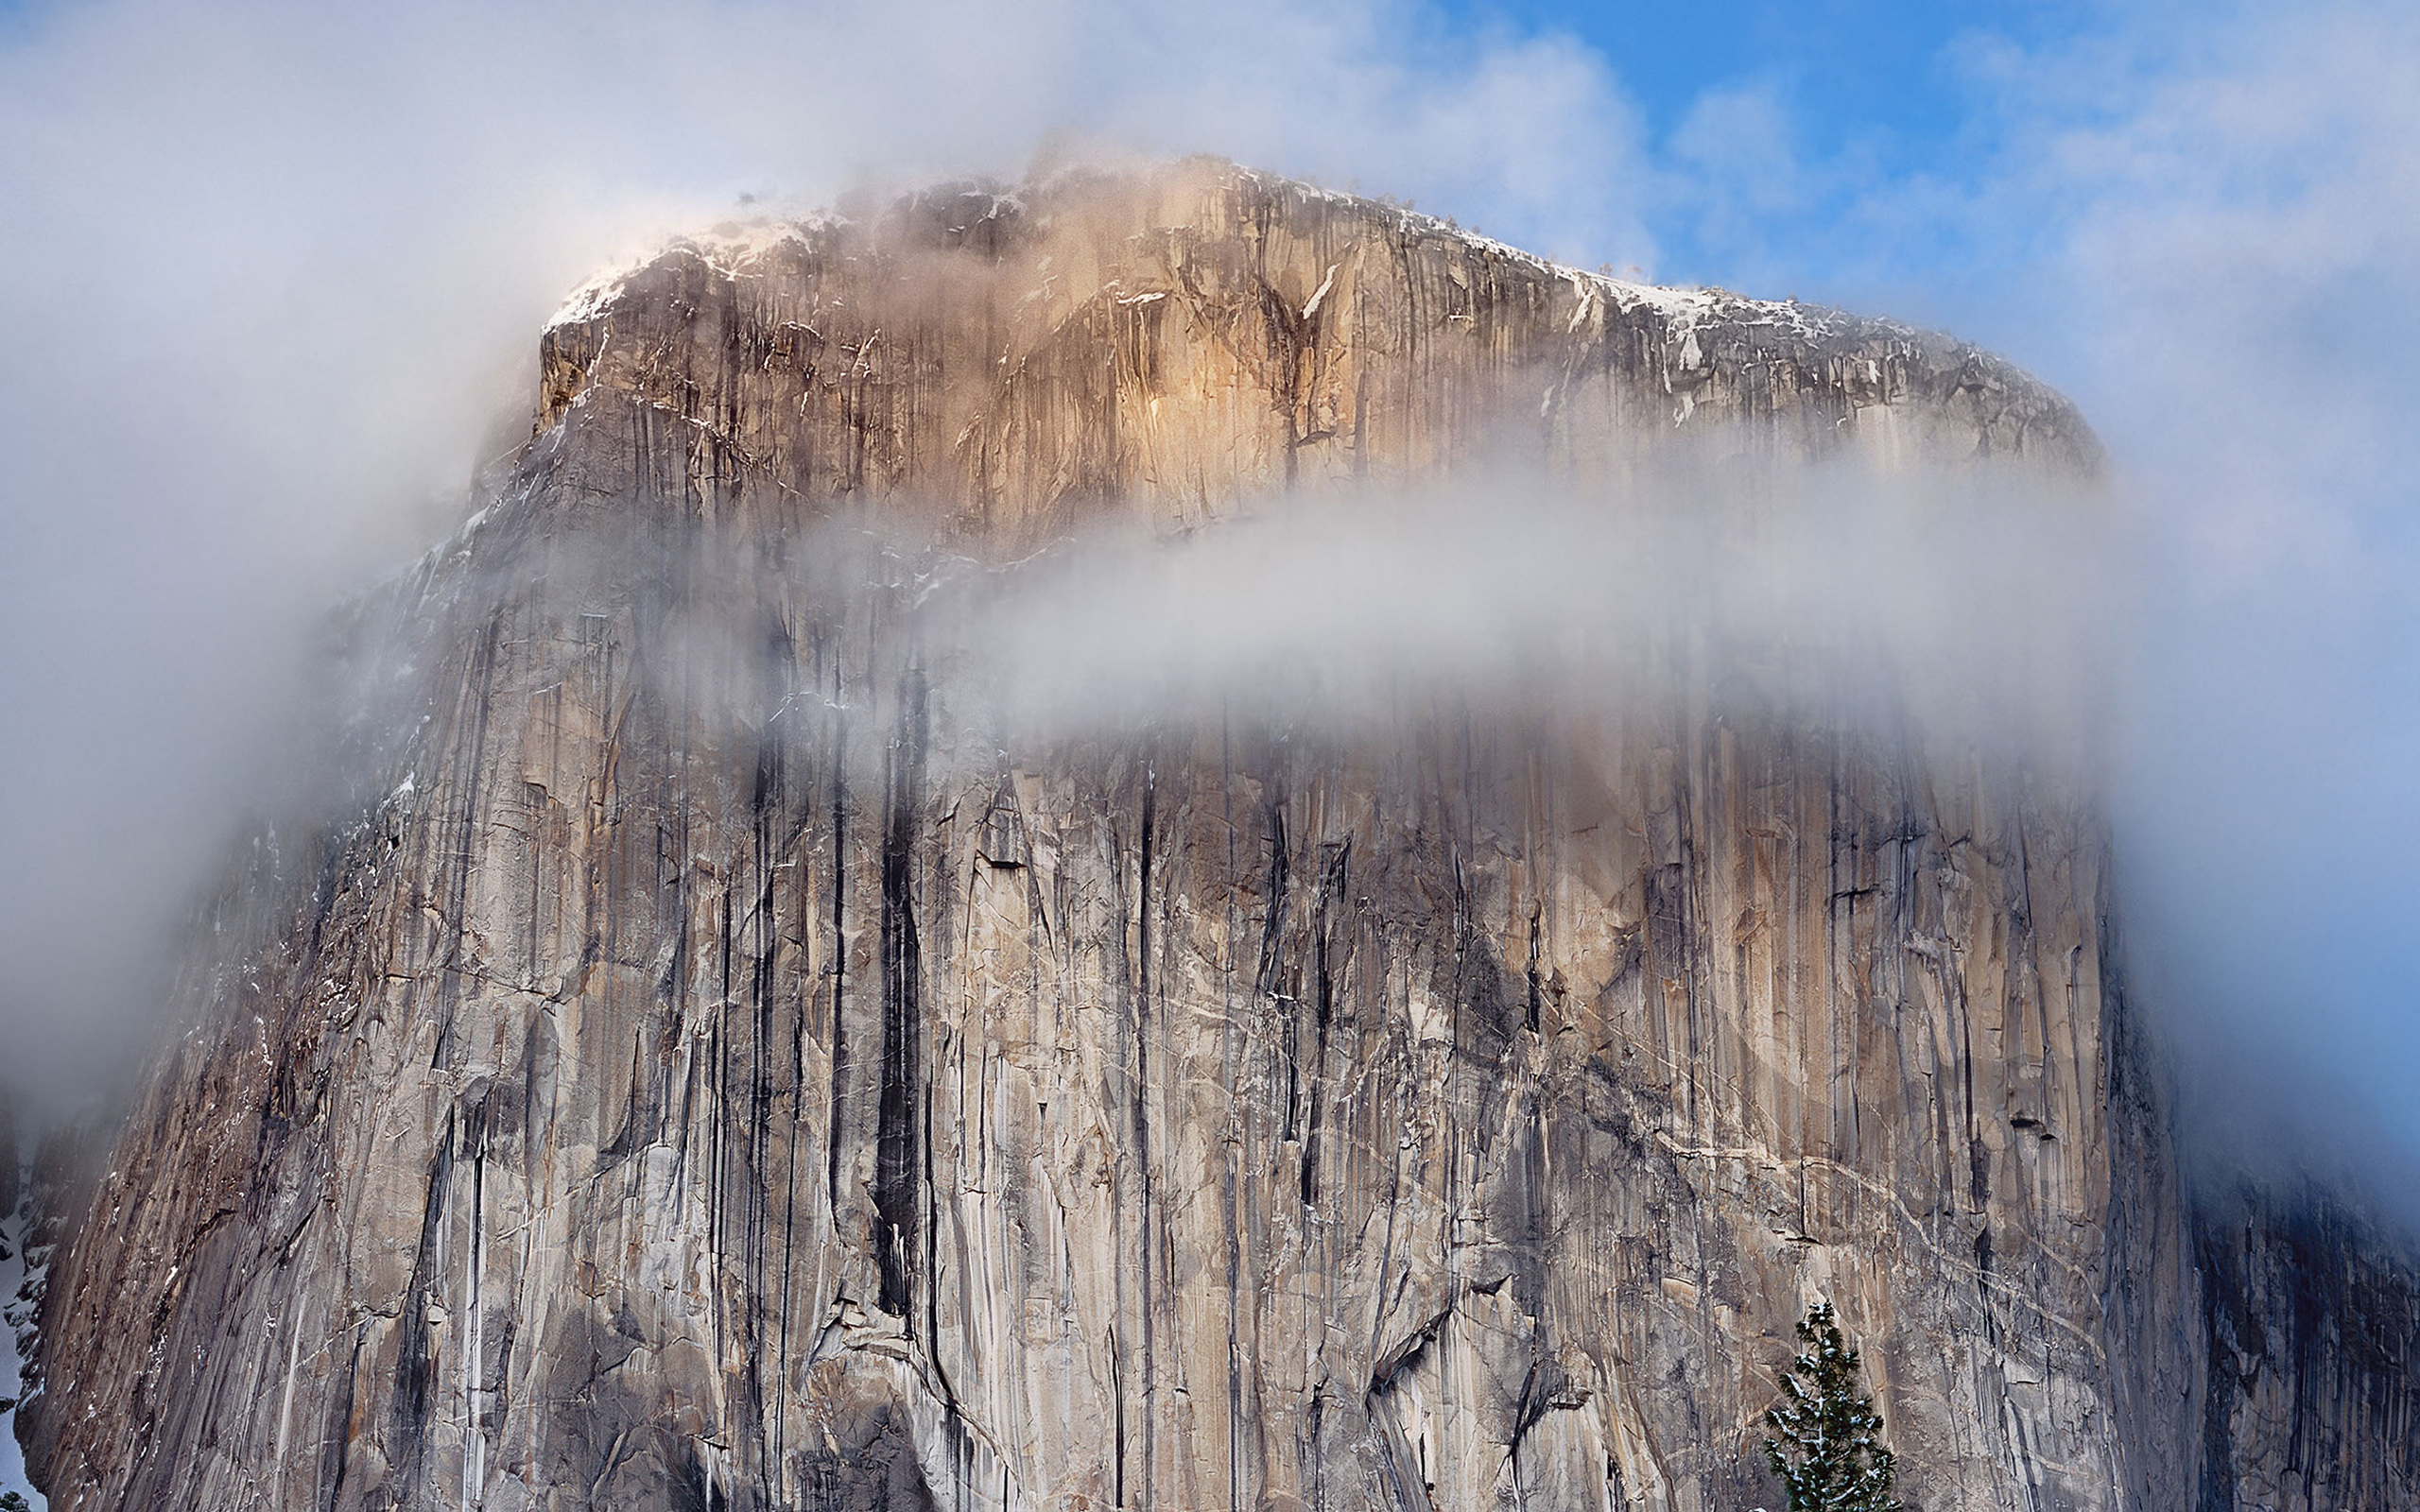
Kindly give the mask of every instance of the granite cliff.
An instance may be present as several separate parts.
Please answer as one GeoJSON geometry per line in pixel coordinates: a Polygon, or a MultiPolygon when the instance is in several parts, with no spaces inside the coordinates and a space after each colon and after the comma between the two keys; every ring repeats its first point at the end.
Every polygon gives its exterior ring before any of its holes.
{"type": "Polygon", "coordinates": [[[997,192],[943,190],[800,225],[727,228],[584,289],[544,334],[537,432],[480,515],[350,624],[362,678],[339,764],[357,785],[339,820],[268,830],[232,868],[187,954],[182,1021],[52,1265],[39,1332],[43,1394],[19,1425],[55,1508],[1743,1508],[1777,1500],[1754,1446],[1799,1313],[1826,1297],[1861,1345],[1911,1508],[2419,1506],[2415,1270],[2326,1206],[2206,1215],[2184,1197],[2156,1069],[2125,1002],[2107,843],[2081,777],[1848,710],[1820,662],[1724,669],[1684,635],[1655,648],[1669,696],[1624,702],[1420,699],[1349,729],[1217,717],[1040,732],[1003,726],[916,627],[937,563],[1000,575],[1104,517],[1161,535],[1219,529],[1241,501],[1443,478],[1483,460],[1616,484],[1693,445],[1744,478],[1808,459],[2089,477],[2099,448],[2069,404],[1983,352],[1884,321],[1573,272],[1394,207],[1201,163],[997,192]]]}

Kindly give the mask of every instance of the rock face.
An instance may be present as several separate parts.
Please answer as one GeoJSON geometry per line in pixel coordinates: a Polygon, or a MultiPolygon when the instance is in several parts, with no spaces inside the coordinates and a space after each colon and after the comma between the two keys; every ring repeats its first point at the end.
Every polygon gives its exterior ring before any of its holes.
{"type": "Polygon", "coordinates": [[[23,1494],[26,1489],[14,1432],[16,1408],[25,1389],[22,1356],[34,1338],[31,1326],[38,1304],[40,1263],[28,1265],[26,1252],[32,1227],[29,1207],[22,1204],[23,1173],[13,1096],[6,1081],[0,1081],[0,1492],[23,1494]]]}
{"type": "Polygon", "coordinates": [[[2420,1506],[2420,1273],[2404,1244],[2370,1229],[2325,1200],[2280,1201],[2272,1194],[2246,1193],[2198,1212],[2195,1238],[2208,1347],[2208,1384],[2203,1397],[2205,1470],[2198,1508],[2420,1506]]]}
{"type": "Polygon", "coordinates": [[[2413,1505],[2413,1287],[2337,1230],[2194,1226],[2118,980],[2105,848],[2086,793],[2055,773],[1842,713],[1819,667],[1710,691],[1688,644],[1668,647],[1678,697],[1629,707],[1428,705],[1349,732],[1212,719],[1029,737],[1005,732],[916,637],[912,605],[941,558],[1003,564],[1103,515],[1189,531],[1270,490],[1434,477],[1505,454],[1560,475],[1616,480],[1697,436],[1745,470],[1809,456],[2089,472],[2097,447],[2066,404],[1984,354],[1891,324],[1572,273],[1401,211],[1205,163],[998,195],[942,192],[834,221],[707,237],[585,291],[545,334],[539,432],[494,504],[361,622],[385,653],[352,758],[369,794],[345,823],[263,835],[198,934],[185,992],[197,1026],[164,1057],[49,1284],[30,1461],[58,1508],[1742,1507],[1779,1503],[1755,1446],[1794,1320],[1822,1296],[1862,1347],[1911,1508],[2413,1505]],[[937,546],[902,553],[849,511],[916,522],[937,546]]]}
{"type": "MultiPolygon", "coordinates": [[[[78,1129],[74,1124],[57,1124],[30,1149],[20,1128],[0,1126],[0,1149],[8,1159],[9,1205],[0,1209],[0,1415],[14,1438],[24,1433],[23,1421],[36,1418],[44,1388],[40,1355],[40,1321],[52,1261],[72,1234],[73,1221],[83,1206],[77,1177],[78,1129]]],[[[0,1491],[23,1491],[21,1459],[14,1442],[0,1446],[0,1491]]]]}

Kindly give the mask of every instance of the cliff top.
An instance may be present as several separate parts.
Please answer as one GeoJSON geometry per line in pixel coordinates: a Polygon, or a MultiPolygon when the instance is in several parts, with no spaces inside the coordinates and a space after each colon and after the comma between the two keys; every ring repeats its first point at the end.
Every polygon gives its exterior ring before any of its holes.
{"type": "Polygon", "coordinates": [[[541,437],[585,399],[615,394],[713,438],[717,468],[796,495],[925,498],[953,523],[1012,544],[1111,502],[1184,526],[1246,493],[1300,484],[1431,477],[1470,462],[1513,457],[1565,478],[1617,478],[1680,441],[1769,459],[1852,455],[1882,467],[2014,457],[2071,474],[2098,472],[2100,447],[2070,403],[1988,352],[1895,321],[1712,289],[1662,288],[1563,266],[1391,201],[1343,195],[1211,159],[1137,171],[1067,171],[1014,188],[958,182],[797,218],[735,219],[692,235],[575,290],[542,335],[541,437]]]}

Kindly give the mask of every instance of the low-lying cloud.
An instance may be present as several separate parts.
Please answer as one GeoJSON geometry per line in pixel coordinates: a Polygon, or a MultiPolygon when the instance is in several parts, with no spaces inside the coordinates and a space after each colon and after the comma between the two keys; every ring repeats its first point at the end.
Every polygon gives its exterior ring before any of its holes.
{"type": "Polygon", "coordinates": [[[1938,472],[1885,476],[1846,465],[1779,469],[1752,491],[1720,486],[1686,466],[1616,487],[1582,487],[1506,469],[1431,487],[1273,499],[1176,541],[1108,528],[1008,571],[970,569],[933,593],[932,636],[976,673],[1005,718],[1043,730],[1219,714],[1333,727],[1387,719],[1403,700],[1443,698],[1464,707],[1643,703],[1754,673],[1765,696],[1828,704],[1833,718],[1889,720],[1888,732],[1982,742],[2075,765],[2100,760],[2081,726],[2103,681],[2116,540],[2090,483],[1938,472]]]}

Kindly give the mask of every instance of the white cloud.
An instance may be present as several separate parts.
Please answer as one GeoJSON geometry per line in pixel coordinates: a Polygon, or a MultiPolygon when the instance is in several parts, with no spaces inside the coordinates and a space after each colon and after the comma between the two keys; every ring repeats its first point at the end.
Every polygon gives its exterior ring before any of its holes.
{"type": "Polygon", "coordinates": [[[2411,351],[2420,335],[2420,15],[2389,4],[2155,13],[2137,29],[2005,75],[2015,129],[2004,175],[1979,197],[1984,234],[2026,222],[2042,229],[2041,286],[2069,295],[2042,301],[2037,338],[2107,434],[2140,504],[2144,604],[2118,813],[2131,875],[2136,954],[2198,1092],[2204,1131],[2342,1146],[2382,1128],[2411,1160],[2420,1134],[2404,1068],[2420,1057],[2420,896],[2404,878],[2420,838],[2420,503],[2410,417],[2420,409],[2411,351]],[[2079,94],[2077,77],[2121,84],[2122,93],[2079,94]]]}
{"type": "Polygon", "coordinates": [[[2199,1139],[2275,1149],[2420,1152],[2420,1123],[2404,1069],[2420,1057],[2420,896],[2404,876],[2420,846],[2420,481],[2410,417],[2420,412],[2420,12],[2381,0],[2311,7],[2147,5],[2101,8],[2061,42],[2030,49],[1980,32],[1961,37],[1943,61],[1968,88],[1964,161],[1895,178],[1858,159],[1782,155],[1806,134],[1770,93],[1707,95],[1669,144],[1670,197],[1651,223],[1709,263],[1691,271],[1756,289],[1793,290],[1943,323],[2003,350],[2074,394],[2108,441],[2123,479],[2138,555],[2133,631],[2108,652],[2126,680],[2117,800],[2132,957],[2193,1088],[2199,1139]]]}
{"type": "Polygon", "coordinates": [[[316,6],[294,0],[102,0],[32,7],[0,33],[0,1031],[32,1075],[110,1060],[153,988],[139,957],[207,866],[269,752],[265,742],[312,618],[353,582],[419,547],[454,507],[484,437],[526,404],[538,323],[570,284],[670,229],[723,213],[740,192],[813,204],[857,181],[1020,174],[1040,151],[1216,152],[1416,200],[1511,239],[1586,257],[1644,262],[1630,113],[1597,59],[1557,39],[1458,33],[1416,0],[1132,6],[1080,0],[1001,7],[953,0],[809,6],[731,0],[316,6]]]}

